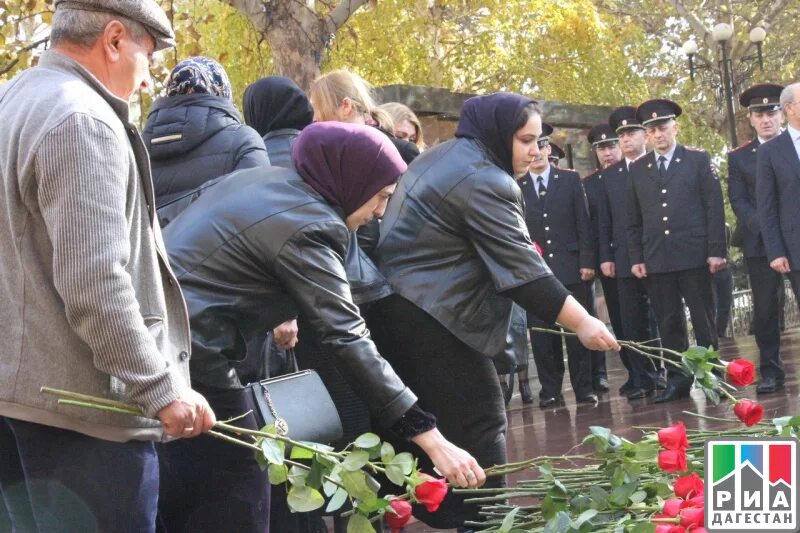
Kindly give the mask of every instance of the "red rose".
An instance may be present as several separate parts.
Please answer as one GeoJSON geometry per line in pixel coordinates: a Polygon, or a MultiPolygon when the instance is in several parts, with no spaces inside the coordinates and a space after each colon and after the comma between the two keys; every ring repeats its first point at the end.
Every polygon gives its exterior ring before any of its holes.
{"type": "Polygon", "coordinates": [[[693,507],[682,510],[681,515],[681,526],[688,528],[697,527],[702,527],[704,523],[704,508],[693,507]]]}
{"type": "Polygon", "coordinates": [[[685,451],[681,450],[663,450],[659,452],[658,459],[659,468],[668,473],[679,472],[683,472],[687,470],[687,460],[685,451]]]}
{"type": "Polygon", "coordinates": [[[763,417],[764,411],[763,406],[757,403],[747,399],[743,399],[738,401],[734,407],[734,412],[739,419],[748,427],[752,426],[760,422],[763,417]]]}
{"type": "Polygon", "coordinates": [[[698,526],[696,527],[692,526],[694,527],[690,527],[688,531],[691,533],[708,533],[706,529],[704,527],[698,526]]]}
{"type": "Polygon", "coordinates": [[[436,512],[448,491],[447,483],[445,479],[436,479],[426,474],[419,474],[420,477],[426,479],[426,481],[416,486],[414,495],[416,500],[425,506],[428,512],[436,512]]]}
{"type": "Polygon", "coordinates": [[[680,507],[684,500],[677,498],[673,498],[665,501],[663,506],[662,511],[665,517],[673,518],[678,516],[680,511],[680,507]]]}
{"type": "Polygon", "coordinates": [[[678,423],[658,431],[659,444],[664,448],[668,450],[686,450],[689,446],[687,438],[685,426],[683,422],[678,422],[678,423]]]}
{"type": "Polygon", "coordinates": [[[735,359],[728,364],[726,368],[727,381],[736,386],[742,387],[747,386],[753,383],[755,378],[755,369],[752,362],[740,359],[735,359]]]}
{"type": "Polygon", "coordinates": [[[657,524],[656,526],[655,533],[685,533],[685,529],[684,527],[672,524],[657,524]]]}
{"type": "Polygon", "coordinates": [[[679,477],[676,480],[674,484],[674,489],[675,495],[679,497],[679,498],[688,499],[699,494],[702,495],[704,488],[703,480],[698,476],[696,472],[692,472],[689,476],[679,477]]]}
{"type": "Polygon", "coordinates": [[[705,504],[704,494],[700,494],[692,497],[684,501],[681,506],[681,510],[688,507],[696,507],[703,508],[705,504]]]}
{"type": "Polygon", "coordinates": [[[407,500],[399,499],[394,499],[388,505],[392,508],[386,512],[384,516],[387,524],[391,529],[392,533],[398,533],[408,522],[412,513],[412,506],[407,500]]]}

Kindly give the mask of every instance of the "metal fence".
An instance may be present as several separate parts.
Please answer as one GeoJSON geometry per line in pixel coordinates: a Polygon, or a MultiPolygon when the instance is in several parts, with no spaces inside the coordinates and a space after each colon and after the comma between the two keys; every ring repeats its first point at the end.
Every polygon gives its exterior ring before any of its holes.
{"type": "MultiPolygon", "coordinates": [[[[732,337],[744,336],[752,334],[751,326],[753,318],[753,308],[752,291],[748,289],[733,292],[732,302],[731,317],[730,323],[728,327],[728,334],[732,337]]],[[[783,300],[782,329],[795,326],[800,325],[800,313],[794,293],[788,280],[784,280],[783,300]]],[[[780,298],[780,294],[776,294],[775,298],[780,298]]]]}

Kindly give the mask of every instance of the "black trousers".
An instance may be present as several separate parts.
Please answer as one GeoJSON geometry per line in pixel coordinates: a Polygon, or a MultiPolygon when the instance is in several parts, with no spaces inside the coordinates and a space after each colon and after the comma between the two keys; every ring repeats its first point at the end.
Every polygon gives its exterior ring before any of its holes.
{"type": "Polygon", "coordinates": [[[752,292],[754,317],[753,321],[754,333],[760,356],[760,378],[771,377],[783,382],[785,375],[784,368],[780,353],[779,301],[776,297],[777,292],[783,288],[783,280],[781,275],[770,267],[767,257],[752,257],[746,259],[747,270],[752,292]]]}
{"type": "MultiPolygon", "coordinates": [[[[244,533],[268,533],[270,520],[270,485],[266,471],[261,470],[252,451],[206,435],[190,439],[182,439],[157,445],[161,477],[158,506],[161,524],[165,533],[212,533],[235,530],[244,533]]],[[[242,390],[212,391],[198,389],[206,398],[220,421],[255,410],[253,399],[242,390]]],[[[246,429],[259,429],[255,416],[251,413],[233,423],[246,429]]]]}
{"type": "MultiPolygon", "coordinates": [[[[541,386],[540,398],[544,399],[554,397],[561,393],[565,368],[561,336],[531,331],[530,334],[533,356],[541,386]]],[[[566,337],[567,356],[571,382],[576,398],[584,397],[593,392],[592,385],[592,363],[590,351],[581,344],[577,337],[566,337]]],[[[586,283],[582,283],[566,286],[579,303],[588,309],[591,295],[590,286],[586,283]]],[[[530,325],[534,326],[555,329],[559,326],[537,320],[530,325]]]]}
{"type": "MultiPolygon", "coordinates": [[[[617,285],[622,327],[620,338],[638,342],[650,340],[654,338],[651,334],[649,320],[650,306],[645,286],[642,280],[634,277],[617,278],[617,285]]],[[[632,386],[646,390],[655,389],[656,367],[652,360],[625,347],[621,352],[623,361],[628,360],[629,378],[632,386]]]]}
{"type": "MultiPolygon", "coordinates": [[[[618,278],[609,278],[601,275],[600,278],[611,323],[615,336],[623,338],[624,332],[619,291],[619,283],[618,278]]],[[[629,350],[623,350],[619,353],[622,364],[628,372],[628,381],[632,381],[632,371],[629,350]]]]}
{"type": "Polygon", "coordinates": [[[716,329],[719,337],[725,336],[730,320],[733,286],[733,272],[731,266],[712,275],[715,300],[716,314],[716,329]]]}
{"type": "Polygon", "coordinates": [[[155,531],[159,480],[158,459],[152,442],[111,442],[91,437],[75,432],[0,416],[0,507],[5,507],[5,521],[11,523],[10,532],[115,532],[146,533],[155,531]]]}
{"type": "MultiPolygon", "coordinates": [[[[616,300],[615,279],[601,277],[601,283],[605,297],[607,310],[611,319],[612,327],[615,328],[615,318],[618,318],[618,304],[616,300]],[[608,292],[613,286],[614,294],[609,302],[608,292]]],[[[607,378],[606,352],[602,351],[591,351],[592,369],[592,378],[594,382],[601,378],[607,378]]],[[[590,304],[589,311],[592,316],[597,317],[596,298],[594,288],[594,281],[585,282],[589,285],[590,304]]]]}
{"type": "MultiPolygon", "coordinates": [[[[685,351],[689,346],[688,336],[683,303],[688,307],[694,330],[697,346],[712,346],[716,348],[718,341],[715,319],[715,310],[711,276],[707,266],[666,273],[651,273],[645,278],[647,290],[657,319],[663,347],[680,352],[685,351]]],[[[675,366],[668,363],[667,368],[669,383],[679,388],[688,388],[691,384],[691,379],[675,366]]]]}
{"type": "MultiPolygon", "coordinates": [[[[438,428],[448,440],[469,452],[482,467],[507,463],[505,406],[496,371],[491,359],[464,344],[432,317],[407,300],[397,295],[392,295],[374,304],[368,313],[373,337],[380,352],[410,389],[418,396],[418,406],[436,416],[438,428]]],[[[428,513],[423,506],[414,505],[414,516],[436,529],[454,528],[478,516],[478,505],[462,503],[466,496],[455,496],[450,492],[437,512],[428,513]]],[[[422,470],[432,474],[432,463],[422,450],[409,441],[387,436],[398,451],[409,451],[418,459],[422,470]]],[[[504,479],[493,477],[486,481],[487,488],[504,486],[504,479]]]]}

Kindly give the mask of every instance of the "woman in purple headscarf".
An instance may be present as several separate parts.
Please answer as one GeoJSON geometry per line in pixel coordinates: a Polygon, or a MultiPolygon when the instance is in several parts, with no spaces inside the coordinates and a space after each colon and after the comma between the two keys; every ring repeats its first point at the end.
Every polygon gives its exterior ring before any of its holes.
{"type": "MultiPolygon", "coordinates": [[[[193,387],[207,397],[218,418],[223,419],[253,410],[252,399],[242,392],[243,384],[266,377],[259,373],[244,375],[248,341],[301,312],[316,336],[379,421],[392,432],[418,444],[448,479],[461,486],[477,486],[484,481],[483,471],[469,454],[449,443],[436,428],[436,419],[416,406],[416,395],[406,387],[378,352],[351,297],[344,264],[350,233],[384,212],[397,180],[406,167],[394,145],[383,134],[371,127],[331,122],[305,127],[292,148],[296,171],[276,167],[236,172],[209,189],[167,227],[164,234],[171,263],[184,291],[192,329],[192,356],[190,367],[193,387]],[[478,472],[475,480],[463,481],[465,471],[478,472]]],[[[239,453],[222,442],[203,436],[161,445],[159,451],[162,469],[160,513],[170,531],[226,531],[234,523],[240,531],[266,531],[269,518],[269,483],[250,452],[239,453]]],[[[258,427],[252,414],[236,422],[247,427],[258,427]]]]}
{"type": "MultiPolygon", "coordinates": [[[[594,350],[620,349],[605,325],[590,316],[556,279],[534,247],[526,228],[522,195],[513,177],[523,175],[539,151],[537,143],[543,127],[536,102],[510,92],[470,98],[465,102],[454,140],[436,146],[418,157],[399,181],[395,195],[383,218],[380,239],[376,252],[379,267],[396,293],[374,305],[374,336],[384,355],[419,396],[419,406],[434,413],[446,434],[486,466],[506,462],[505,436],[506,422],[503,397],[491,359],[506,348],[513,302],[541,317],[577,332],[581,341],[594,350]]],[[[477,516],[478,506],[463,503],[463,497],[449,495],[437,512],[429,515],[423,508],[414,508],[417,517],[437,528],[454,528],[477,516]]],[[[467,471],[465,481],[475,476],[467,471]]],[[[494,477],[491,484],[502,482],[494,477]]]]}

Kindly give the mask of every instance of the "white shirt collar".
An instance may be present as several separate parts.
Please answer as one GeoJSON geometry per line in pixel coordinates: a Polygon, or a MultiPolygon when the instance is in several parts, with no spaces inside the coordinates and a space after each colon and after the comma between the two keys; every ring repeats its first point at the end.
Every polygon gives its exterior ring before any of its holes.
{"type": "Polygon", "coordinates": [[[552,167],[549,164],[546,169],[540,174],[537,174],[531,171],[531,175],[533,180],[534,186],[538,187],[538,181],[537,179],[540,175],[543,179],[543,182],[546,189],[548,187],[550,172],[552,167]]]}
{"type": "Polygon", "coordinates": [[[656,165],[659,159],[662,155],[666,158],[666,166],[668,167],[674,155],[674,153],[677,147],[676,143],[670,150],[670,151],[664,154],[660,154],[655,150],[653,151],[655,159],[656,165]]]}
{"type": "Polygon", "coordinates": [[[793,142],[797,143],[800,142],[800,130],[795,129],[791,125],[787,125],[787,129],[791,138],[793,142]]]}

